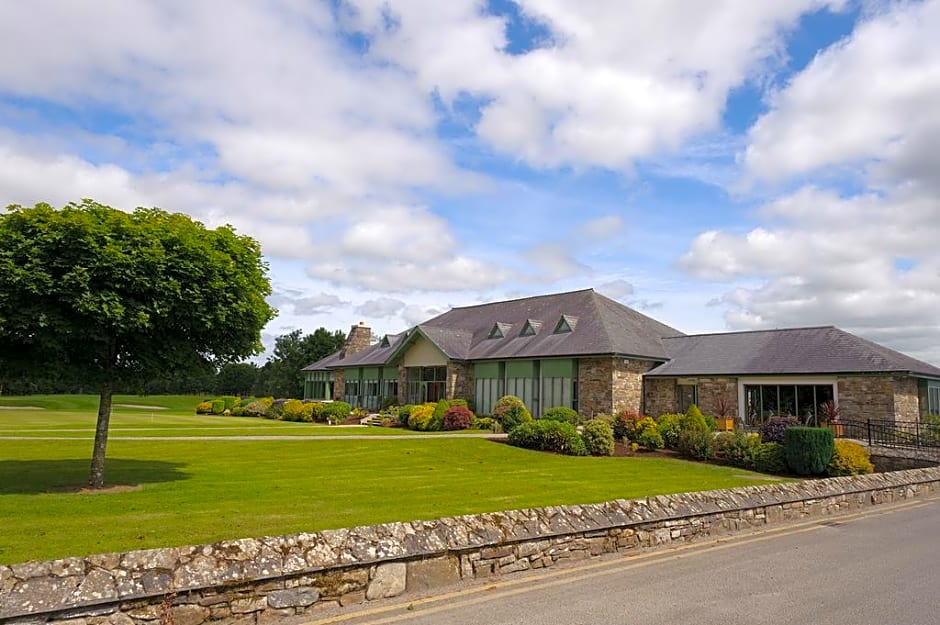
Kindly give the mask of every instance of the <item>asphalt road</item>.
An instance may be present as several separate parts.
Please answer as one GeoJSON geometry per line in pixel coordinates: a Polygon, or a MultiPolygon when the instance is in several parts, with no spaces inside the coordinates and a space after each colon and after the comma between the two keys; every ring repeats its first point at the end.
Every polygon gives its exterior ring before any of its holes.
{"type": "Polygon", "coordinates": [[[306,619],[308,623],[395,623],[433,625],[568,624],[600,625],[625,624],[678,625],[693,624],[940,625],[940,498],[821,522],[799,525],[661,553],[591,561],[579,567],[509,578],[485,584],[454,588],[433,598],[400,598],[318,620],[306,619]]]}

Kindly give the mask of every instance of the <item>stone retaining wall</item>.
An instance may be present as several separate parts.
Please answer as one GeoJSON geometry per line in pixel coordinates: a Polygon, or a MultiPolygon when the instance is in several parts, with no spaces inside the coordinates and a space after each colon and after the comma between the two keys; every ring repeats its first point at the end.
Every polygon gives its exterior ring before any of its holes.
{"type": "Polygon", "coordinates": [[[258,625],[286,616],[309,614],[325,606],[344,605],[419,591],[468,579],[510,574],[608,553],[661,548],[720,535],[804,519],[847,513],[884,503],[922,496],[940,489],[940,467],[845,478],[835,478],[571,506],[540,508],[253,539],[220,542],[208,545],[138,551],[0,566],[0,623],[58,623],[70,625],[155,625],[161,621],[184,625],[199,625],[206,622],[258,625]]]}

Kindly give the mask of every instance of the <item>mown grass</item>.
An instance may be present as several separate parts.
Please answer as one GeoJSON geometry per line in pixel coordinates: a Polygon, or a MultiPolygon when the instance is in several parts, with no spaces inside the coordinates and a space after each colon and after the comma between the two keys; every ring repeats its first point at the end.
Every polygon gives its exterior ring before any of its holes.
{"type": "MultiPolygon", "coordinates": [[[[277,534],[527,507],[579,503],[763,483],[775,479],[731,468],[659,458],[574,458],[521,450],[504,444],[472,438],[437,439],[355,440],[122,440],[115,436],[109,445],[106,478],[109,485],[129,487],[91,495],[74,490],[86,481],[92,440],[13,440],[0,435],[0,562],[5,563],[114,551],[209,542],[222,539],[277,534]]],[[[41,410],[48,426],[71,425],[72,414],[41,410]]],[[[158,426],[174,429],[166,423],[187,415],[158,415],[158,426]]],[[[32,418],[19,416],[19,427],[32,427],[32,418]]]]}

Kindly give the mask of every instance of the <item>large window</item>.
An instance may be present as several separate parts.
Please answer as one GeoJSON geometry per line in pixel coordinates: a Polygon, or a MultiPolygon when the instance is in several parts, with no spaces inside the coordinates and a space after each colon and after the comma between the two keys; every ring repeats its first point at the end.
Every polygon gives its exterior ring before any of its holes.
{"type": "Polygon", "coordinates": [[[745,422],[749,425],[758,425],[773,416],[794,416],[799,418],[803,424],[817,425],[822,411],[822,404],[835,398],[832,384],[755,384],[744,386],[745,422]]]}
{"type": "Polygon", "coordinates": [[[693,384],[685,384],[679,383],[676,387],[676,403],[678,412],[685,413],[692,404],[697,404],[698,400],[697,393],[697,387],[693,384]]]}
{"type": "Polygon", "coordinates": [[[407,403],[412,404],[418,404],[428,402],[436,402],[445,398],[447,369],[445,365],[434,367],[408,367],[407,372],[407,380],[408,384],[407,403]]]}
{"type": "Polygon", "coordinates": [[[928,404],[927,411],[929,414],[936,415],[940,414],[940,383],[936,382],[928,382],[927,391],[928,404]]]}
{"type": "Polygon", "coordinates": [[[501,396],[509,394],[517,396],[522,399],[532,414],[538,418],[547,407],[563,406],[578,409],[577,361],[573,359],[546,359],[544,360],[512,360],[497,362],[478,363],[474,365],[475,393],[475,404],[477,413],[483,415],[492,414],[496,402],[501,396]]]}
{"type": "Polygon", "coordinates": [[[333,399],[334,375],[332,371],[316,371],[308,373],[305,381],[304,394],[304,399],[315,399],[319,400],[328,399],[333,399]]]}

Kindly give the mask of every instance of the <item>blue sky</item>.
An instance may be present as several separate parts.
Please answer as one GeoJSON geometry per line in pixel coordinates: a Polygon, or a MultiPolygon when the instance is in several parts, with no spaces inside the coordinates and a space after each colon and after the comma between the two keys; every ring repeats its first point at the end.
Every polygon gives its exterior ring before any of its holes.
{"type": "Polygon", "coordinates": [[[833,324],[940,365],[940,95],[940,1],[819,0],[690,2],[514,0],[362,0],[241,2],[112,0],[86,4],[39,0],[0,4],[0,191],[3,203],[66,202],[88,196],[126,210],[142,204],[188,213],[210,225],[229,223],[262,242],[280,316],[265,330],[266,341],[292,329],[345,329],[362,319],[378,334],[398,331],[456,305],[591,287],[689,333],[833,324]]]}

